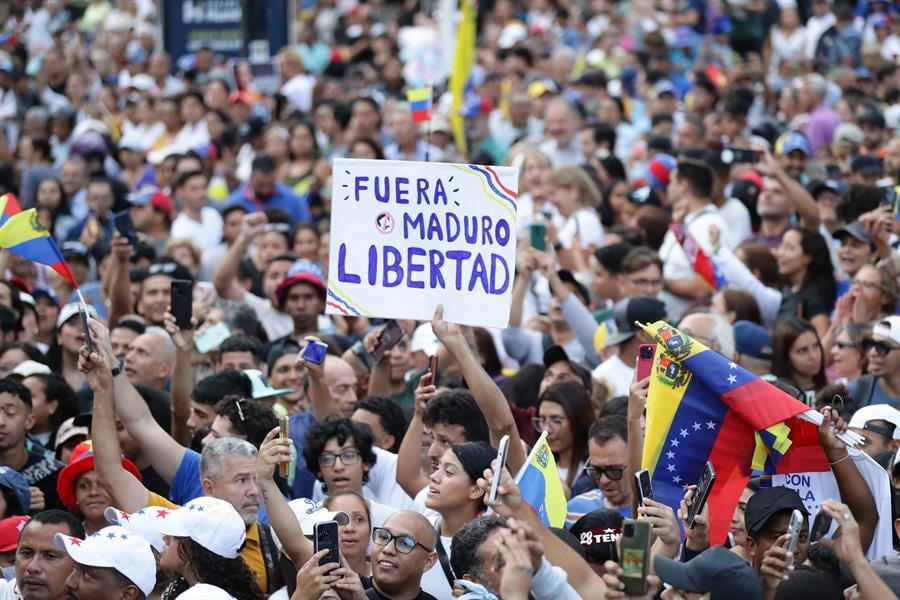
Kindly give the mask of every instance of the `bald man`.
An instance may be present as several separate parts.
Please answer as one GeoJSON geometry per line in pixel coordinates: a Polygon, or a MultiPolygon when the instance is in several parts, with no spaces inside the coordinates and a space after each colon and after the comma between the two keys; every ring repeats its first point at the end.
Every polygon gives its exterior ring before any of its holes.
{"type": "Polygon", "coordinates": [[[147,328],[145,332],[137,337],[130,343],[128,351],[125,357],[123,371],[130,382],[134,385],[144,385],[161,391],[165,390],[166,381],[174,370],[176,350],[174,343],[165,330],[159,327],[152,326],[147,328]]]}
{"type": "Polygon", "coordinates": [[[357,396],[356,392],[357,376],[352,366],[341,358],[331,355],[327,355],[323,364],[325,383],[341,414],[350,419],[357,408],[357,396]]]}
{"type": "Polygon", "coordinates": [[[412,511],[401,511],[393,514],[385,520],[383,527],[373,529],[372,560],[372,588],[367,590],[366,597],[371,600],[435,600],[433,596],[421,590],[421,581],[423,574],[434,566],[439,558],[435,550],[436,540],[436,532],[434,527],[422,514],[412,511]]]}
{"type": "Polygon", "coordinates": [[[735,346],[734,335],[731,325],[719,314],[696,312],[682,318],[678,325],[679,330],[713,350],[721,354],[729,360],[733,360],[735,355],[735,346]]]}

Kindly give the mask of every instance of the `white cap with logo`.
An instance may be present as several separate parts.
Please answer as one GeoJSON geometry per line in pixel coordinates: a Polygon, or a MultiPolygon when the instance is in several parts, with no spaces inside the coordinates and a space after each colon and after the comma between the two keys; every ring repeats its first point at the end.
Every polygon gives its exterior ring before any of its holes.
{"type": "Polygon", "coordinates": [[[872,334],[878,336],[890,339],[896,344],[900,345],[900,316],[896,315],[891,315],[878,321],[873,328],[872,334]]]}
{"type": "Polygon", "coordinates": [[[192,500],[177,510],[161,509],[157,511],[157,516],[154,520],[154,526],[160,534],[191,539],[208,550],[222,557],[232,559],[238,557],[246,537],[246,525],[238,512],[230,503],[214,497],[204,496],[192,500]]]}
{"type": "Polygon", "coordinates": [[[88,566],[114,569],[137,586],[145,596],[150,596],[156,584],[157,565],[149,543],[142,537],[119,526],[109,526],[98,531],[84,540],[59,533],[55,534],[55,543],[57,547],[64,549],[74,562],[88,566]]]}

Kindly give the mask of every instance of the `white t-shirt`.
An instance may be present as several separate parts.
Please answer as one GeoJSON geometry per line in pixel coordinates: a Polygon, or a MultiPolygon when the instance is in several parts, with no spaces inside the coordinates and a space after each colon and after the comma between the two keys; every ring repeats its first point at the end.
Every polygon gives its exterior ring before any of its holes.
{"type": "MultiPolygon", "coordinates": [[[[414,502],[396,481],[397,461],[397,455],[373,446],[373,451],[376,455],[376,463],[369,472],[368,482],[363,485],[363,496],[371,502],[381,503],[394,510],[415,510],[414,502]]],[[[325,497],[323,492],[321,482],[317,480],[314,485],[312,499],[319,504],[325,497]]]]}
{"type": "Polygon", "coordinates": [[[739,200],[733,197],[729,197],[722,206],[718,208],[719,215],[724,222],[728,224],[730,235],[720,237],[720,242],[732,251],[738,247],[745,239],[749,238],[752,233],[752,225],[749,211],[745,205],[739,200]]]}
{"type": "MultiPolygon", "coordinates": [[[[448,582],[440,561],[438,558],[432,568],[425,572],[422,577],[420,585],[421,589],[438,599],[452,599],[452,587],[448,582]]],[[[440,541],[446,553],[448,564],[451,557],[451,549],[452,537],[448,537],[440,536],[440,541]]]]}
{"type": "Polygon", "coordinates": [[[314,76],[303,74],[298,74],[285,83],[281,88],[280,91],[294,107],[304,112],[308,112],[312,109],[313,95],[316,80],[314,76]]]}
{"type": "Polygon", "coordinates": [[[591,246],[598,247],[603,246],[603,229],[597,211],[591,208],[586,207],[578,210],[565,220],[563,225],[558,234],[560,244],[567,249],[571,249],[576,233],[579,235],[582,250],[591,246]]]}
{"type": "Polygon", "coordinates": [[[290,334],[293,332],[293,319],[285,313],[276,309],[268,299],[261,298],[248,291],[244,293],[243,298],[244,303],[251,307],[256,314],[258,319],[264,328],[269,340],[275,340],[290,334]]]}
{"type": "Polygon", "coordinates": [[[629,392],[629,387],[634,375],[634,368],[630,367],[621,360],[618,355],[612,355],[593,370],[592,377],[598,380],[605,381],[610,388],[613,397],[622,396],[627,396],[629,392]]]}
{"type": "Polygon", "coordinates": [[[223,220],[219,212],[214,208],[206,206],[201,209],[200,223],[182,212],[176,217],[172,224],[170,235],[171,239],[189,239],[203,250],[207,250],[213,248],[220,243],[222,238],[223,220]]]}

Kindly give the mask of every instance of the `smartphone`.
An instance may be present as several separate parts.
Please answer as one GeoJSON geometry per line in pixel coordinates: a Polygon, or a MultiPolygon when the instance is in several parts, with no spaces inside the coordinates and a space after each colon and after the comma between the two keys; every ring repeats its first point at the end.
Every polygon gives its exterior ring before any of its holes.
{"type": "Polygon", "coordinates": [[[535,223],[530,226],[531,247],[540,251],[546,251],[546,244],[547,226],[542,223],[535,223]]]}
{"type": "Polygon", "coordinates": [[[640,381],[650,376],[652,372],[653,365],[656,348],[656,344],[643,344],[638,347],[638,355],[636,365],[637,380],[640,381]]]}
{"type": "Polygon", "coordinates": [[[433,385],[436,380],[438,361],[437,355],[435,354],[429,358],[429,362],[428,373],[424,378],[425,380],[423,384],[426,385],[433,385]]]}
{"type": "Polygon", "coordinates": [[[620,557],[623,574],[624,591],[626,595],[643,595],[647,593],[646,578],[648,571],[648,563],[650,550],[651,532],[651,527],[649,523],[626,519],[622,526],[621,549],[620,557]]]}
{"type": "MultiPolygon", "coordinates": [[[[284,416],[279,419],[279,426],[280,430],[279,435],[279,439],[289,439],[290,428],[289,423],[289,416],[284,416]]],[[[279,474],[282,478],[287,479],[290,473],[290,461],[285,462],[281,462],[278,464],[279,470],[279,474]]]]}
{"type": "Polygon", "coordinates": [[[89,354],[93,353],[94,349],[89,326],[89,316],[87,311],[82,304],[79,307],[79,312],[81,319],[84,333],[85,341],[89,354]]]}
{"type": "Polygon", "coordinates": [[[188,330],[192,329],[191,318],[192,314],[193,292],[193,282],[189,280],[173,279],[171,282],[171,298],[170,302],[173,316],[179,329],[184,330],[188,330]]]}
{"type": "Polygon", "coordinates": [[[314,526],[314,552],[319,552],[320,550],[327,549],[328,553],[320,559],[319,564],[324,565],[330,563],[336,563],[340,565],[338,522],[333,520],[316,523],[314,526]]]}
{"type": "Polygon", "coordinates": [[[313,364],[320,365],[323,363],[328,351],[328,345],[322,342],[316,341],[310,341],[307,345],[301,352],[301,356],[304,360],[313,364]]]}
{"type": "Polygon", "coordinates": [[[900,211],[900,196],[898,196],[898,189],[895,187],[885,187],[880,204],[884,206],[889,206],[892,212],[896,217],[900,218],[898,215],[898,211],[900,211]]]}
{"type": "Polygon", "coordinates": [[[634,476],[640,504],[644,506],[644,500],[649,499],[653,500],[653,494],[650,475],[648,469],[643,469],[634,474],[634,476]]]}
{"type": "Polygon", "coordinates": [[[209,327],[201,334],[195,337],[194,343],[198,352],[205,354],[219,347],[225,340],[231,336],[230,328],[223,322],[219,322],[209,327]]]}
{"type": "Polygon", "coordinates": [[[405,333],[403,329],[395,319],[391,319],[387,323],[379,335],[375,348],[372,354],[373,359],[376,364],[381,361],[385,354],[397,344],[402,338],[405,333]]]}
{"type": "Polygon", "coordinates": [[[711,463],[707,461],[696,488],[692,503],[688,513],[687,520],[689,528],[693,528],[695,518],[700,513],[708,498],[716,477],[714,469],[711,463]]]}
{"type": "Polygon", "coordinates": [[[734,146],[727,146],[721,150],[720,159],[725,165],[738,164],[754,164],[758,162],[759,158],[759,154],[756,150],[734,146]]]}
{"type": "Polygon", "coordinates": [[[792,514],[789,523],[787,533],[791,536],[787,544],[786,549],[790,552],[796,552],[798,542],[804,518],[802,512],[796,509],[792,511],[792,514]]]}
{"type": "Polygon", "coordinates": [[[505,467],[510,439],[508,435],[504,435],[499,442],[497,457],[495,465],[494,474],[489,492],[488,500],[490,505],[496,501],[497,493],[501,479],[502,472],[505,467]]]}
{"type": "Polygon", "coordinates": [[[139,241],[135,227],[129,210],[125,210],[119,212],[114,215],[114,226],[119,233],[128,240],[133,249],[137,249],[139,245],[139,241]]]}
{"type": "Polygon", "coordinates": [[[810,542],[817,542],[821,539],[826,536],[832,525],[832,517],[828,516],[824,511],[820,511],[815,518],[810,533],[810,542]]]}

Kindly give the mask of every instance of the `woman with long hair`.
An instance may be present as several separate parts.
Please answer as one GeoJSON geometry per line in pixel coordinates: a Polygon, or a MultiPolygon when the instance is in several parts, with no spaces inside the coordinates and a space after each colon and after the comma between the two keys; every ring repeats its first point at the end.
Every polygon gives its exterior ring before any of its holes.
{"type": "Polygon", "coordinates": [[[288,140],[289,160],[285,172],[285,184],[292,188],[299,194],[304,196],[311,193],[317,193],[325,181],[320,179],[324,174],[326,178],[329,170],[327,164],[321,158],[314,126],[310,121],[301,120],[291,127],[288,140]]]}
{"type": "Polygon", "coordinates": [[[808,404],[813,405],[815,401],[815,394],[827,384],[824,352],[818,335],[812,324],[806,320],[795,318],[786,318],[777,323],[773,331],[772,373],[791,384],[803,392],[808,404]]]}
{"type": "Polygon", "coordinates": [[[169,511],[164,519],[156,519],[154,523],[159,533],[164,536],[166,544],[159,561],[161,567],[177,573],[179,577],[166,589],[162,596],[164,600],[175,600],[190,589],[193,597],[219,598],[226,592],[239,600],[263,600],[264,596],[257,585],[255,576],[239,554],[246,541],[246,527],[242,518],[230,503],[214,497],[204,496],[193,500],[177,510],[169,511]]]}
{"type": "Polygon", "coordinates": [[[547,197],[559,212],[562,225],[548,228],[548,240],[557,250],[559,265],[574,272],[585,271],[589,256],[599,247],[603,245],[603,229],[597,209],[600,202],[600,194],[595,184],[581,167],[563,167],[552,170],[547,179],[547,197]]]}
{"type": "Polygon", "coordinates": [[[547,441],[554,455],[561,480],[570,491],[583,473],[583,468],[588,458],[588,444],[590,427],[595,419],[593,406],[587,393],[581,384],[570,381],[562,381],[546,388],[540,397],[536,416],[533,420],[534,429],[539,433],[547,431],[547,441]]]}
{"type": "Polygon", "coordinates": [[[601,189],[601,202],[598,210],[603,227],[608,227],[613,225],[629,223],[637,209],[637,205],[631,202],[628,182],[621,179],[612,179],[601,189]]]}
{"type": "Polygon", "coordinates": [[[38,184],[35,200],[35,206],[38,211],[39,219],[46,229],[51,232],[56,240],[61,241],[66,239],[70,230],[77,221],[70,211],[67,197],[61,182],[56,178],[51,177],[41,180],[38,184]]]}

